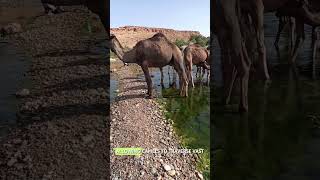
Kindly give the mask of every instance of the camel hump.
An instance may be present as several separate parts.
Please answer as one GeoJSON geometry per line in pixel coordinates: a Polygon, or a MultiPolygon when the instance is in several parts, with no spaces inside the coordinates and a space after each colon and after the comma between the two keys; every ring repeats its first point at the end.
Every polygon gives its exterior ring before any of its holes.
{"type": "Polygon", "coordinates": [[[163,39],[168,40],[166,36],[162,33],[157,33],[150,38],[150,39],[154,40],[158,40],[163,39]]]}

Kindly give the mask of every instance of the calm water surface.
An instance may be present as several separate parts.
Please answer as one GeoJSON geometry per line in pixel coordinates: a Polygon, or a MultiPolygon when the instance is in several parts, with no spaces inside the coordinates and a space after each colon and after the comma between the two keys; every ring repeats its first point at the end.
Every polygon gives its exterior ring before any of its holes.
{"type": "Polygon", "coordinates": [[[0,87],[1,85],[0,92],[0,137],[7,133],[10,127],[16,125],[16,113],[18,109],[18,100],[15,96],[15,93],[22,88],[27,88],[31,86],[30,83],[31,83],[24,75],[29,67],[29,62],[26,60],[29,58],[8,43],[0,43],[0,74],[1,72],[0,79],[0,87]]]}

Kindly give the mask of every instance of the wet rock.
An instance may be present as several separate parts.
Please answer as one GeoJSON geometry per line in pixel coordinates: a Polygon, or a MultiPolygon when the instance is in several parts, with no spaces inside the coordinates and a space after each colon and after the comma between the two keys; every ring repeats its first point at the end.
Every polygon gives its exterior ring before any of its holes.
{"type": "Polygon", "coordinates": [[[23,89],[17,92],[16,93],[16,97],[22,97],[20,98],[25,97],[26,97],[30,95],[30,91],[27,89],[23,89]]]}

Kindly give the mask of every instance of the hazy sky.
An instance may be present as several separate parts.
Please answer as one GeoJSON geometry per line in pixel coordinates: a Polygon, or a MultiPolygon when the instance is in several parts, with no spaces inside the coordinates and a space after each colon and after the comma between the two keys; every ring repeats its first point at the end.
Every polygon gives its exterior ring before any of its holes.
{"type": "Polygon", "coordinates": [[[198,31],[205,36],[209,36],[210,32],[210,0],[110,0],[111,10],[111,27],[113,28],[128,25],[140,26],[155,27],[169,28],[179,30],[191,30],[198,31]]]}

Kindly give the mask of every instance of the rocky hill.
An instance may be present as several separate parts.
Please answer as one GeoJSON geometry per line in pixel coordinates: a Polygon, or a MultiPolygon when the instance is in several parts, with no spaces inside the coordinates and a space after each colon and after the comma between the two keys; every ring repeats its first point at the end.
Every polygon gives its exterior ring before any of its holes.
{"type": "Polygon", "coordinates": [[[155,34],[159,32],[164,33],[167,37],[167,38],[173,42],[175,42],[177,38],[178,39],[189,40],[192,35],[199,35],[201,34],[197,31],[180,31],[171,29],[159,28],[142,27],[138,26],[126,26],[122,27],[116,28],[111,28],[111,33],[117,36],[117,37],[124,47],[128,47],[131,48],[139,41],[151,37],[155,34]]]}

